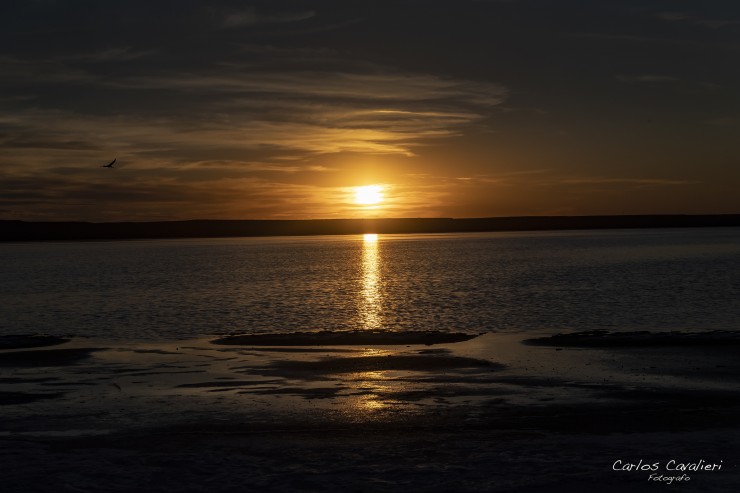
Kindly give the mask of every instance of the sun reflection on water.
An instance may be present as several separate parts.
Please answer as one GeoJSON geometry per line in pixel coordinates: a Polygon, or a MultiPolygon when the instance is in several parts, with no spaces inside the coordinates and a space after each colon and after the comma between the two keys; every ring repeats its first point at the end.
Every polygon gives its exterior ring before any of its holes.
{"type": "MultiPolygon", "coordinates": [[[[381,261],[377,234],[364,234],[362,240],[362,259],[361,292],[358,300],[360,321],[361,328],[365,330],[378,330],[383,328],[382,317],[382,304],[383,298],[380,265],[381,261]]],[[[353,374],[352,379],[359,385],[358,389],[362,394],[355,402],[353,406],[355,411],[363,415],[384,410],[389,405],[383,396],[391,389],[385,382],[388,377],[385,371],[377,371],[369,370],[353,374]]],[[[385,350],[365,349],[363,357],[375,357],[387,354],[385,350]]]]}
{"type": "Polygon", "coordinates": [[[360,372],[352,375],[352,379],[359,385],[357,391],[363,393],[354,403],[354,409],[361,414],[365,414],[369,412],[380,411],[388,408],[389,404],[387,400],[387,396],[393,389],[393,384],[392,379],[386,371],[381,370],[377,371],[370,371],[360,372]]]}
{"type": "Polygon", "coordinates": [[[359,309],[362,328],[370,330],[382,328],[382,318],[381,314],[382,306],[382,298],[380,272],[380,260],[378,234],[366,234],[363,236],[362,251],[362,291],[359,303],[359,309]]]}

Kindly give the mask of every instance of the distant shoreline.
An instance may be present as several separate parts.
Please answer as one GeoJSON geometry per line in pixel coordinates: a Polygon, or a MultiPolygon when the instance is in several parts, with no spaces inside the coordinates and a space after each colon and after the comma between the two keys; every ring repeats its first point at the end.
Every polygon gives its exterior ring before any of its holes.
{"type": "Polygon", "coordinates": [[[462,218],[327,219],[321,220],[191,220],[183,221],[95,223],[89,222],[34,222],[15,220],[0,220],[0,241],[61,241],[94,240],[160,239],[275,236],[342,235],[371,233],[386,234],[451,233],[484,232],[610,229],[679,228],[716,227],[740,227],[740,214],[721,214],[717,215],[628,215],[606,216],[539,216],[517,217],[462,218]]]}

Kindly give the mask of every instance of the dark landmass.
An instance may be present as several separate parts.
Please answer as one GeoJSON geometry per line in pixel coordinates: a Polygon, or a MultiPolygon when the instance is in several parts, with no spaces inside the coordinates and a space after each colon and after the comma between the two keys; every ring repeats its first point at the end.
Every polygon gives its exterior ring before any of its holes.
{"type": "Polygon", "coordinates": [[[56,336],[27,334],[19,334],[17,335],[4,335],[0,336],[0,350],[29,348],[44,347],[62,344],[69,341],[69,339],[56,336]]]}
{"type": "Polygon", "coordinates": [[[26,404],[46,399],[53,399],[62,396],[62,393],[48,393],[42,394],[36,393],[14,392],[0,391],[0,406],[17,405],[26,404]]]}
{"type": "Polygon", "coordinates": [[[422,344],[426,345],[461,342],[472,339],[478,336],[461,333],[448,333],[432,331],[413,331],[399,332],[377,331],[323,331],[319,332],[299,332],[279,334],[249,334],[228,336],[211,341],[213,344],[253,346],[298,346],[369,345],[399,345],[422,344]]]}
{"type": "Polygon", "coordinates": [[[78,222],[32,222],[9,220],[0,221],[0,241],[99,240],[264,236],[337,235],[372,233],[387,234],[440,233],[504,231],[608,229],[706,227],[740,227],[740,214],[721,215],[651,215],[617,216],[572,216],[460,218],[354,219],[311,220],[196,220],[188,221],[100,223],[78,222]]]}
{"type": "Polygon", "coordinates": [[[95,348],[71,348],[69,349],[37,350],[27,351],[20,351],[5,353],[0,353],[0,368],[5,367],[35,367],[62,366],[75,364],[88,358],[94,352],[100,350],[95,348]]]}
{"type": "Polygon", "coordinates": [[[682,332],[678,331],[666,332],[651,332],[647,331],[629,332],[610,332],[606,330],[593,330],[564,334],[557,334],[552,336],[525,340],[524,344],[544,346],[583,347],[601,347],[605,348],[620,347],[660,347],[683,346],[699,347],[714,346],[735,346],[740,345],[740,333],[728,331],[694,332],[682,332]]]}

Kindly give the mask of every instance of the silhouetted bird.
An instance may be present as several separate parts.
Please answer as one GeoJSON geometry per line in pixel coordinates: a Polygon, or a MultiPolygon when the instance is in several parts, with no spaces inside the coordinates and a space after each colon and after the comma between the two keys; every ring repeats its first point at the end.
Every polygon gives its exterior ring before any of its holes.
{"type": "Polygon", "coordinates": [[[106,165],[100,166],[102,167],[109,168],[113,168],[113,164],[115,163],[117,158],[116,158],[108,164],[106,165]]]}

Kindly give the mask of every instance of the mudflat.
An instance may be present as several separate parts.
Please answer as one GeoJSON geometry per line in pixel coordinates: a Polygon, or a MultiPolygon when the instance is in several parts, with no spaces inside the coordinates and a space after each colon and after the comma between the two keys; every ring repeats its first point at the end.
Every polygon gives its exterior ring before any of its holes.
{"type": "Polygon", "coordinates": [[[652,491],[670,484],[684,491],[731,492],[739,485],[740,429],[735,421],[740,409],[740,365],[731,346],[640,345],[591,348],[524,344],[524,335],[491,333],[456,343],[425,344],[287,345],[213,344],[209,338],[152,344],[73,340],[57,348],[19,348],[1,351],[0,405],[4,415],[0,437],[6,491],[323,491],[341,488],[353,491],[566,491],[589,484],[603,491],[652,491]],[[713,470],[700,469],[696,464],[717,465],[713,470]]]}

